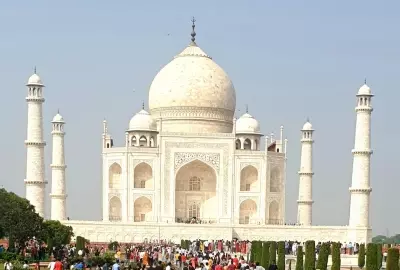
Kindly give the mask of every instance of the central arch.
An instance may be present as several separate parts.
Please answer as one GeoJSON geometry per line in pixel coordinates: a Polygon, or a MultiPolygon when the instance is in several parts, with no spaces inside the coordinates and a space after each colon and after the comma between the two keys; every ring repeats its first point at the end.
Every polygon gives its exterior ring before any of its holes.
{"type": "Polygon", "coordinates": [[[134,221],[137,222],[141,222],[148,221],[151,219],[152,211],[152,204],[151,200],[146,197],[144,197],[142,196],[135,200],[134,205],[134,221]]]}
{"type": "Polygon", "coordinates": [[[175,186],[175,217],[177,222],[188,222],[194,218],[202,220],[205,222],[210,222],[218,217],[218,202],[216,194],[217,180],[215,169],[203,162],[198,160],[194,160],[180,168],[176,175],[175,186]]]}

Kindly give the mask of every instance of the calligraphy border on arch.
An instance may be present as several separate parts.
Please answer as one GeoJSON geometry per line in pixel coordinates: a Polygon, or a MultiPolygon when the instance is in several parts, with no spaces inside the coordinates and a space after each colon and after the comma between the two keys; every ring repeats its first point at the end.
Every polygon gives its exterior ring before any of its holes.
{"type": "MultiPolygon", "coordinates": [[[[223,151],[223,211],[226,216],[228,213],[228,206],[227,208],[228,200],[228,185],[229,187],[228,178],[228,169],[229,161],[228,157],[229,151],[229,145],[226,143],[208,143],[186,142],[170,142],[166,141],[165,144],[165,160],[166,176],[169,177],[171,168],[174,165],[170,163],[175,161],[171,159],[171,148],[187,148],[196,149],[200,148],[211,149],[222,149],[223,151]]],[[[170,181],[166,179],[164,182],[164,210],[167,214],[169,211],[170,186],[170,181]]]]}
{"type": "Polygon", "coordinates": [[[212,167],[218,172],[219,172],[220,166],[220,154],[218,153],[213,153],[191,152],[175,152],[174,159],[174,168],[176,173],[182,166],[183,166],[190,162],[198,159],[199,160],[204,162],[212,167]]]}

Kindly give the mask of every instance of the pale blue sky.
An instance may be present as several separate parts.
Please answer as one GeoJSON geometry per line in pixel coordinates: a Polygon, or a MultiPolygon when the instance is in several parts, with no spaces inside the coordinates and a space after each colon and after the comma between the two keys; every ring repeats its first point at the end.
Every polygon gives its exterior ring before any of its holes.
{"type": "Polygon", "coordinates": [[[372,182],[371,217],[374,234],[399,233],[400,218],[397,214],[397,200],[400,183],[398,176],[399,151],[398,136],[400,129],[397,118],[400,97],[398,89],[400,64],[399,1],[343,1],[220,1],[112,1],[4,1],[0,5],[0,73],[3,101],[0,110],[2,129],[0,144],[1,185],[19,194],[24,195],[26,121],[27,117],[25,84],[35,65],[46,86],[44,109],[47,178],[50,182],[51,140],[51,119],[59,108],[67,123],[66,147],[68,203],[68,216],[74,219],[101,219],[101,143],[102,121],[105,116],[109,122],[109,128],[118,146],[123,143],[125,130],[132,115],[140,109],[143,100],[147,101],[148,88],[157,71],[190,42],[190,17],[196,16],[197,43],[222,66],[233,80],[237,93],[237,108],[243,110],[248,103],[250,113],[259,119],[263,133],[278,132],[281,124],[285,125],[285,135],[289,138],[288,153],[286,211],[286,221],[295,221],[300,149],[300,129],[308,115],[315,128],[314,224],[344,225],[348,223],[351,173],[355,117],[355,94],[366,77],[375,95],[374,102],[372,141],[372,182]]]}

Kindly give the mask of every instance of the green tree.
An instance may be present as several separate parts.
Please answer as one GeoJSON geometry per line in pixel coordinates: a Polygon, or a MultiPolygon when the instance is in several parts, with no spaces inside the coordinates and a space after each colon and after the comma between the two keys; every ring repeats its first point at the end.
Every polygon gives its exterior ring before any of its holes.
{"type": "Polygon", "coordinates": [[[365,264],[365,244],[360,244],[359,248],[358,259],[358,266],[360,269],[364,268],[365,264]]]}
{"type": "Polygon", "coordinates": [[[268,242],[263,242],[262,251],[262,257],[261,266],[262,266],[266,269],[268,269],[269,265],[269,260],[270,256],[269,252],[270,246],[270,242],[266,241],[268,242]]]}
{"type": "Polygon", "coordinates": [[[324,270],[326,270],[327,269],[328,261],[330,250],[330,244],[328,243],[322,243],[319,253],[317,264],[317,269],[324,270]]]}
{"type": "Polygon", "coordinates": [[[315,241],[311,240],[305,242],[305,255],[304,270],[314,270],[315,268],[315,241]]]}
{"type": "Polygon", "coordinates": [[[74,236],[73,229],[71,226],[67,226],[62,224],[58,221],[50,220],[46,220],[48,221],[44,221],[42,225],[42,229],[40,237],[43,241],[49,244],[48,241],[51,241],[53,247],[59,248],[60,247],[71,242],[71,238],[74,236]]]}
{"type": "Polygon", "coordinates": [[[390,248],[389,250],[388,248],[388,252],[387,259],[386,270],[399,270],[399,250],[396,248],[390,248]]]}
{"type": "Polygon", "coordinates": [[[28,200],[22,198],[11,192],[8,192],[4,189],[0,189],[0,211],[1,215],[0,222],[0,233],[4,237],[8,237],[11,243],[16,242],[22,247],[25,246],[25,242],[33,236],[39,237],[42,227],[43,220],[35,211],[34,206],[30,204],[28,200]]]}
{"type": "Polygon", "coordinates": [[[270,248],[269,255],[270,256],[269,261],[269,265],[273,264],[271,263],[276,263],[277,247],[277,243],[274,241],[273,240],[270,244],[270,248]]]}
{"type": "Polygon", "coordinates": [[[298,246],[297,249],[297,253],[296,266],[295,270],[303,270],[304,264],[304,257],[303,259],[304,255],[303,248],[302,246],[298,246]]]}
{"type": "Polygon", "coordinates": [[[376,270],[377,266],[377,248],[376,244],[372,243],[368,243],[367,245],[366,254],[366,270],[376,270]]]}
{"type": "Polygon", "coordinates": [[[332,263],[331,270],[340,270],[341,266],[341,261],[340,252],[341,244],[336,242],[332,243],[332,263]]]}
{"type": "Polygon", "coordinates": [[[285,269],[285,242],[283,241],[279,241],[278,244],[278,261],[277,265],[278,269],[285,269]]]}
{"type": "Polygon", "coordinates": [[[377,248],[377,268],[378,270],[381,269],[382,265],[383,258],[382,249],[382,244],[376,244],[377,248]]]}

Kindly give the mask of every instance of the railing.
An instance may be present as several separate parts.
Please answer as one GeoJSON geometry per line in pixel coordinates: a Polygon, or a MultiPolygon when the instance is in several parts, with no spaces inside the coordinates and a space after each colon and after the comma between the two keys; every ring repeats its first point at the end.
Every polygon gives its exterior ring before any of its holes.
{"type": "Polygon", "coordinates": [[[122,216],[109,216],[109,221],[114,222],[118,222],[122,220],[122,216]]]}
{"type": "Polygon", "coordinates": [[[177,223],[194,224],[213,224],[217,223],[217,219],[206,219],[200,218],[202,219],[184,218],[177,218],[179,217],[175,218],[175,222],[177,223]]]}
{"type": "Polygon", "coordinates": [[[268,219],[267,222],[267,224],[272,225],[284,225],[284,221],[281,219],[268,219]]]}

